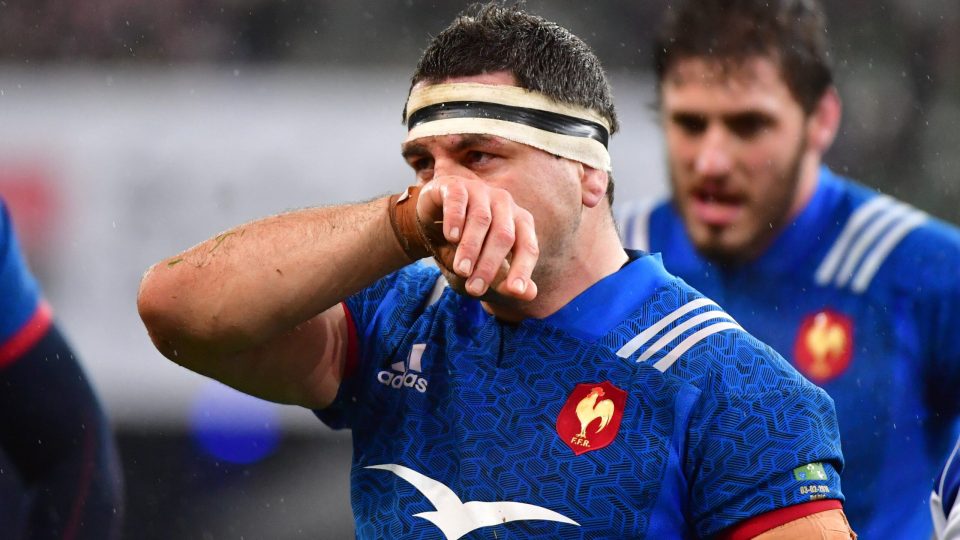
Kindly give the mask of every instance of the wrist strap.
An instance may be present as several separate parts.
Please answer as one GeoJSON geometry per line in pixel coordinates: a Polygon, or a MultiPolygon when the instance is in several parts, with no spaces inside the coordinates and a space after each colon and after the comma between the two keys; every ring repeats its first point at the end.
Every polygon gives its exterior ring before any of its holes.
{"type": "Polygon", "coordinates": [[[444,267],[451,272],[456,247],[448,243],[442,233],[442,225],[438,223],[426,228],[417,215],[417,204],[422,186],[417,185],[406,188],[402,193],[391,196],[388,206],[390,222],[399,243],[412,262],[432,255],[438,264],[444,267]]]}
{"type": "Polygon", "coordinates": [[[388,205],[388,211],[390,222],[396,237],[402,249],[412,261],[424,258],[432,254],[429,243],[421,229],[417,215],[417,203],[421,187],[417,185],[406,188],[403,192],[390,197],[388,205]]]}

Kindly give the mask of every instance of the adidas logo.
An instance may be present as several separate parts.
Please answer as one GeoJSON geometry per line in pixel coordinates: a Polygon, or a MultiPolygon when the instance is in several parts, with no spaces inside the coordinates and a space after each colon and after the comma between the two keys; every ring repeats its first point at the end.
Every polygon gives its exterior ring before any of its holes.
{"type": "Polygon", "coordinates": [[[394,363],[390,366],[390,370],[381,370],[377,375],[377,380],[382,384],[396,389],[405,388],[414,388],[421,393],[425,393],[428,386],[428,381],[419,374],[422,372],[421,364],[421,360],[427,344],[414,344],[411,349],[406,365],[403,361],[394,363]]]}

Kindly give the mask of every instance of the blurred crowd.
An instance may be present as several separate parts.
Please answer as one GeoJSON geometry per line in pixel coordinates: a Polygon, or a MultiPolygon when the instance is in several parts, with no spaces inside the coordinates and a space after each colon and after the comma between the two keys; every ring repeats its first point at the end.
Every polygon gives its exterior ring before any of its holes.
{"type": "MultiPolygon", "coordinates": [[[[438,32],[462,6],[459,2],[420,0],[334,2],[299,0],[169,0],[158,2],[139,0],[92,0],[84,3],[61,0],[6,0],[0,3],[0,61],[7,64],[76,64],[99,62],[144,65],[276,63],[369,68],[409,64],[418,54],[428,36],[438,32]]],[[[846,120],[840,138],[828,161],[836,167],[953,222],[960,220],[955,178],[960,170],[958,154],[960,111],[960,4],[953,0],[852,0],[826,3],[841,93],[845,96],[846,120]]],[[[647,72],[652,24],[671,3],[620,0],[586,3],[569,0],[527,2],[527,7],[557,21],[587,39],[611,71],[647,72]]]]}

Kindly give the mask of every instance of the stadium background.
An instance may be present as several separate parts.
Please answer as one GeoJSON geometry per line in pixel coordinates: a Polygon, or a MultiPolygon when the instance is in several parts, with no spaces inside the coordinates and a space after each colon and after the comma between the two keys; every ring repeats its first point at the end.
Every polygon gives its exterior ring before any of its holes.
{"type": "MultiPolygon", "coordinates": [[[[250,399],[168,363],[152,348],[135,312],[134,297],[142,271],[153,262],[239,222],[290,208],[358,200],[396,190],[412,179],[399,157],[400,115],[411,71],[429,36],[439,32],[465,4],[451,1],[169,0],[0,0],[0,192],[8,201],[33,266],[106,405],[117,432],[127,482],[126,538],[347,538],[352,530],[348,493],[349,434],[329,431],[305,411],[250,399]]],[[[953,0],[829,0],[830,34],[846,111],[840,138],[827,160],[832,166],[947,220],[960,221],[960,4],[953,0]]],[[[663,148],[655,123],[648,43],[667,1],[527,1],[529,9],[564,24],[591,44],[609,70],[624,128],[611,143],[619,198],[665,195],[663,148]]]]}

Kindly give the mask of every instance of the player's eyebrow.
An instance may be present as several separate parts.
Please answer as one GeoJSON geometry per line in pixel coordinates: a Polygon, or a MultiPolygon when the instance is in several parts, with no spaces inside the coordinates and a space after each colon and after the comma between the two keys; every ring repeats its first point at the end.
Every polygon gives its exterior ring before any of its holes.
{"type": "Polygon", "coordinates": [[[454,151],[461,151],[467,148],[475,146],[491,146],[495,147],[504,145],[503,140],[498,137],[482,134],[464,134],[461,139],[454,147],[454,151]]]}
{"type": "MultiPolygon", "coordinates": [[[[449,149],[454,152],[459,152],[472,147],[481,146],[489,148],[495,148],[505,146],[505,141],[499,137],[483,134],[463,134],[455,144],[449,149]]],[[[426,145],[416,141],[412,141],[403,145],[402,150],[402,157],[407,160],[415,158],[426,157],[431,157],[432,153],[426,145]]]]}
{"type": "Polygon", "coordinates": [[[405,144],[402,148],[402,156],[406,161],[413,158],[430,157],[431,155],[428,149],[422,144],[414,142],[405,144]]]}

